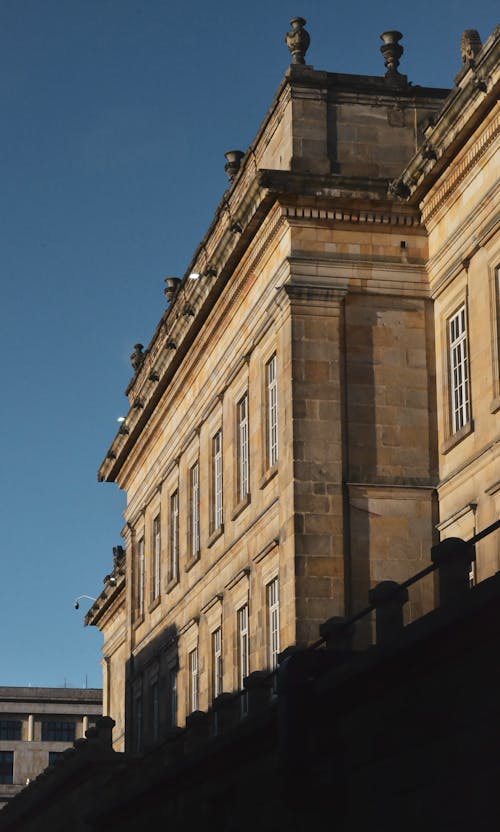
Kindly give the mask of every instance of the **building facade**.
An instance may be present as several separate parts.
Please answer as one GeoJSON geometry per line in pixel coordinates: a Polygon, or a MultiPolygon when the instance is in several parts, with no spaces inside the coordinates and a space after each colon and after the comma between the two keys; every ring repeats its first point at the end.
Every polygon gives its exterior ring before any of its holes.
{"type": "MultiPolygon", "coordinates": [[[[430,548],[442,536],[467,536],[498,513],[498,340],[498,216],[494,216],[498,181],[498,103],[498,33],[468,56],[453,91],[412,86],[398,70],[401,33],[383,33],[386,73],[378,77],[322,72],[304,63],[304,22],[297,18],[289,40],[294,59],[249,150],[226,154],[230,185],[183,278],[167,278],[167,305],[147,350],[137,344],[132,357],[134,376],[127,390],[130,409],[99,470],[100,481],[115,482],[127,493],[123,549],[115,562],[113,575],[85,620],[104,631],[104,708],[115,720],[114,748],[138,751],[157,741],[192,713],[209,708],[221,693],[237,690],[252,670],[273,670],[284,647],[311,645],[325,619],[354,614],[366,606],[369,589],[384,579],[401,582],[427,565],[430,548]]],[[[412,588],[405,615],[413,621],[434,606],[432,578],[412,588]]],[[[479,547],[475,580],[497,571],[498,544],[490,538],[479,547]]],[[[360,646],[370,641],[370,622],[357,634],[360,646]]]]}
{"type": "Polygon", "coordinates": [[[96,720],[102,713],[102,689],[92,689],[19,687],[0,687],[0,809],[28,783],[36,778],[47,766],[55,764],[67,748],[71,747],[74,741],[84,737],[87,730],[95,724],[96,720]]]}

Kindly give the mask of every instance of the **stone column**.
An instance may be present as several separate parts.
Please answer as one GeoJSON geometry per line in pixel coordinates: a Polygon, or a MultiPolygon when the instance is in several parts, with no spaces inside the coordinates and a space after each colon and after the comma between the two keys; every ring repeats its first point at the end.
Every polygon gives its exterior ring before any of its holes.
{"type": "Polygon", "coordinates": [[[34,716],[33,714],[29,714],[28,719],[28,741],[31,741],[30,742],[34,740],[34,716]]]}
{"type": "Polygon", "coordinates": [[[82,736],[85,737],[89,726],[89,720],[87,715],[84,715],[82,721],[82,736]]]}
{"type": "Polygon", "coordinates": [[[293,472],[294,482],[293,505],[294,517],[297,644],[306,644],[316,639],[319,625],[333,615],[341,615],[345,613],[343,457],[343,365],[342,344],[344,289],[320,286],[287,284],[285,288],[290,307],[291,327],[291,360],[293,417],[293,472]]]}

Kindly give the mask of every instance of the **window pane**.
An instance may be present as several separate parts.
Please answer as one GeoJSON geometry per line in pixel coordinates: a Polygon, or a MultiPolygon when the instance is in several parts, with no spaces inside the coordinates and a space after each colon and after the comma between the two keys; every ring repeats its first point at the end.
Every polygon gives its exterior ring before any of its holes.
{"type": "Polygon", "coordinates": [[[13,775],[14,753],[13,751],[0,751],[0,784],[13,784],[13,775]]]}
{"type": "Polygon", "coordinates": [[[22,722],[19,720],[0,720],[0,740],[22,740],[22,722]]]}
{"type": "Polygon", "coordinates": [[[74,722],[64,721],[50,721],[44,720],[42,723],[42,741],[71,742],[75,741],[76,731],[76,725],[74,722]]]}

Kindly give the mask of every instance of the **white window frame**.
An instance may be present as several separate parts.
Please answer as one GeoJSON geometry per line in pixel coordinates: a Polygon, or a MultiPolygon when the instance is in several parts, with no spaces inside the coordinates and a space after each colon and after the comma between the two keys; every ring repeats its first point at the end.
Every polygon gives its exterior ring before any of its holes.
{"type": "Polygon", "coordinates": [[[153,601],[160,597],[161,589],[161,516],[159,512],[153,520],[153,574],[152,597],[153,601]]]}
{"type": "Polygon", "coordinates": [[[464,302],[448,320],[449,368],[450,388],[451,422],[452,435],[456,433],[470,423],[471,417],[470,382],[468,347],[468,332],[466,304],[464,302]]]}
{"type": "Polygon", "coordinates": [[[212,505],[213,513],[212,522],[213,530],[221,529],[223,524],[223,461],[222,430],[218,430],[212,440],[212,477],[213,499],[212,505]]]}
{"type": "Polygon", "coordinates": [[[145,544],[144,535],[138,540],[138,613],[140,618],[144,615],[145,601],[145,544]]]}
{"type": "Polygon", "coordinates": [[[212,671],[213,675],[212,684],[212,691],[214,699],[223,692],[223,661],[222,638],[222,628],[219,627],[212,632],[212,671]]]}
{"type": "Polygon", "coordinates": [[[191,712],[199,710],[199,675],[198,652],[198,647],[196,647],[189,652],[189,678],[190,682],[189,689],[189,696],[191,712]]]}
{"type": "Polygon", "coordinates": [[[179,572],[179,492],[177,488],[170,496],[170,527],[169,542],[170,546],[169,553],[168,582],[173,582],[178,580],[179,572]]]}
{"type": "Polygon", "coordinates": [[[191,558],[198,558],[200,553],[200,494],[199,471],[199,460],[192,467],[190,471],[190,500],[191,554],[191,558]]]}
{"type": "Polygon", "coordinates": [[[277,576],[266,586],[268,623],[268,658],[270,669],[275,670],[278,664],[278,656],[280,649],[280,614],[279,591],[279,580],[277,576]]]}
{"type": "Polygon", "coordinates": [[[237,409],[238,441],[238,451],[237,455],[238,465],[238,500],[241,502],[247,499],[249,492],[249,418],[248,414],[249,408],[249,397],[247,392],[238,402],[237,409]]]}
{"type": "Polygon", "coordinates": [[[249,608],[247,603],[237,610],[238,632],[238,684],[241,691],[243,688],[243,680],[249,675],[250,661],[249,626],[249,608]]]}
{"type": "Polygon", "coordinates": [[[277,357],[276,352],[266,364],[266,378],[267,438],[267,459],[268,467],[271,468],[277,464],[278,458],[278,399],[277,376],[277,357]]]}

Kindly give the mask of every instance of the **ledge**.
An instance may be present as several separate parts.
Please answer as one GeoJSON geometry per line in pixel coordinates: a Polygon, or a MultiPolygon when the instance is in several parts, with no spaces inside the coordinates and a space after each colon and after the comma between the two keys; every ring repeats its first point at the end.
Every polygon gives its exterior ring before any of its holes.
{"type": "Polygon", "coordinates": [[[208,539],[207,544],[208,549],[223,535],[224,530],[224,526],[223,522],[220,526],[213,530],[208,539]]]}
{"type": "Polygon", "coordinates": [[[474,423],[472,419],[466,424],[460,430],[453,434],[441,444],[441,454],[446,454],[474,431],[474,423]]]}
{"type": "Polygon", "coordinates": [[[276,463],[275,465],[267,469],[261,479],[259,483],[259,488],[262,489],[275,477],[278,472],[278,464],[276,463]]]}
{"type": "Polygon", "coordinates": [[[152,600],[149,606],[148,611],[150,613],[160,605],[161,601],[161,595],[158,595],[157,597],[152,600]]]}
{"type": "Polygon", "coordinates": [[[167,582],[166,589],[166,593],[170,593],[174,587],[178,585],[179,581],[179,575],[177,575],[173,577],[167,582]]]}
{"type": "Polygon", "coordinates": [[[235,507],[231,516],[231,520],[235,520],[250,503],[251,501],[251,495],[249,491],[245,498],[238,503],[235,507]]]}
{"type": "Polygon", "coordinates": [[[185,572],[188,572],[195,564],[199,562],[200,558],[201,551],[197,551],[199,552],[195,555],[191,555],[191,557],[187,560],[185,568],[185,572]]]}
{"type": "Polygon", "coordinates": [[[491,414],[493,414],[500,410],[500,396],[496,396],[492,401],[489,408],[491,414]]]}

